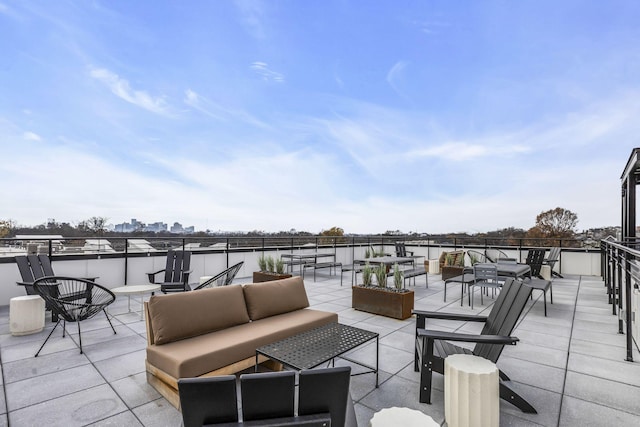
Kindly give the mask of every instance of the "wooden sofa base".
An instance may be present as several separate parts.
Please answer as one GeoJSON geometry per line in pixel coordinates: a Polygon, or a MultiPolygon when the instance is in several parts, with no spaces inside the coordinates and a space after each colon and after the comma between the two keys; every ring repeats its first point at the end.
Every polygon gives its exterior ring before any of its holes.
{"type": "MultiPolygon", "coordinates": [[[[181,411],[178,390],[178,379],[152,365],[145,359],[147,382],[155,389],[177,409],[181,411]]],[[[256,357],[250,357],[199,376],[204,377],[235,374],[256,365],[256,357]]],[[[277,371],[282,370],[282,365],[267,358],[259,354],[258,362],[272,370],[277,371]]]]}

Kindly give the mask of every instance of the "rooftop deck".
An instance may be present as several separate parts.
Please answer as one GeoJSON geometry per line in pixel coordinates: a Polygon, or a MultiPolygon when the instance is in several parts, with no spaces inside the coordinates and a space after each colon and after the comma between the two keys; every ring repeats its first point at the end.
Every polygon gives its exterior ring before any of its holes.
{"type": "MultiPolygon", "coordinates": [[[[501,426],[521,425],[566,426],[640,425],[640,356],[634,348],[634,362],[625,362],[625,336],[618,334],[617,317],[612,315],[602,280],[592,276],[566,276],[553,280],[553,305],[548,305],[548,317],[544,317],[541,293],[535,291],[514,333],[521,341],[517,346],[506,347],[498,363],[512,378],[514,387],[539,411],[537,415],[525,414],[501,400],[501,426]]],[[[144,366],[146,339],[144,323],[137,313],[127,313],[127,299],[119,297],[109,310],[118,334],[114,335],[104,317],[99,315],[82,323],[84,355],[78,354],[76,325],[69,326],[70,337],[63,339],[57,330],[37,359],[33,356],[53,325],[47,318],[47,327],[41,333],[14,338],[9,332],[9,311],[7,306],[0,307],[0,353],[2,372],[2,397],[0,401],[0,425],[113,426],[181,426],[181,414],[146,383],[144,366]]],[[[375,389],[373,375],[352,376],[351,390],[359,425],[366,426],[375,412],[385,407],[402,406],[418,409],[444,424],[443,376],[434,374],[433,405],[418,403],[418,373],[413,372],[413,350],[415,319],[400,321],[352,310],[348,275],[342,288],[338,277],[319,274],[315,282],[308,278],[305,282],[312,307],[338,313],[340,322],[378,332],[380,336],[380,387],[375,389]]],[[[443,303],[443,283],[438,276],[430,275],[428,290],[423,276],[417,279],[415,306],[419,309],[471,313],[469,305],[460,306],[460,288],[449,286],[448,301],[443,303]]],[[[478,324],[433,321],[432,328],[478,332],[478,324]]],[[[371,345],[355,350],[351,357],[375,365],[375,349],[371,345]]],[[[473,311],[477,314],[490,310],[491,298],[481,306],[478,299],[473,311]]]]}

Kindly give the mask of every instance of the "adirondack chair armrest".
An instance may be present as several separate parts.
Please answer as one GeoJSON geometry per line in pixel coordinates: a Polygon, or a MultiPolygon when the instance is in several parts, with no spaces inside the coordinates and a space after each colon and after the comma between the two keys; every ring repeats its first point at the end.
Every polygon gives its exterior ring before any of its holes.
{"type": "Polygon", "coordinates": [[[412,314],[414,314],[419,318],[427,318],[448,320],[469,321],[480,322],[484,322],[488,319],[486,316],[468,315],[464,314],[452,313],[437,312],[417,310],[412,310],[412,314]]]}
{"type": "Polygon", "coordinates": [[[422,337],[431,340],[441,340],[478,343],[491,344],[507,344],[514,345],[520,340],[516,337],[493,335],[486,335],[466,334],[453,332],[421,329],[417,329],[417,333],[418,337],[422,337]]]}
{"type": "Polygon", "coordinates": [[[186,283],[188,282],[189,275],[193,272],[193,270],[189,270],[187,271],[183,271],[182,274],[183,282],[186,283]]]}
{"type": "Polygon", "coordinates": [[[149,273],[147,273],[149,282],[151,283],[155,283],[155,276],[160,273],[165,272],[166,269],[162,269],[155,272],[149,273]]]}
{"type": "Polygon", "coordinates": [[[437,312],[417,310],[412,310],[412,314],[416,314],[416,337],[417,335],[417,330],[426,328],[426,319],[430,318],[431,319],[452,320],[461,321],[482,322],[486,322],[487,317],[483,316],[470,315],[451,313],[437,312]]]}
{"type": "Polygon", "coordinates": [[[32,286],[33,284],[34,283],[22,282],[16,282],[17,285],[22,286],[32,286]]]}

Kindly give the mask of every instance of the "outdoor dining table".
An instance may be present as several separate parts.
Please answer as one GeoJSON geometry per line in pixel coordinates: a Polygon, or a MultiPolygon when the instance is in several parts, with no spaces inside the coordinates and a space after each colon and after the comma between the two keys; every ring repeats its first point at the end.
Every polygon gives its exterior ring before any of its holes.
{"type": "Polygon", "coordinates": [[[415,260],[413,257],[403,257],[387,256],[382,257],[377,257],[362,259],[358,259],[354,260],[354,263],[363,265],[367,263],[371,265],[379,265],[384,264],[388,269],[395,264],[413,264],[415,260]]]}
{"type": "Polygon", "coordinates": [[[300,275],[302,275],[304,266],[306,264],[315,264],[318,258],[332,257],[335,261],[336,253],[320,252],[308,252],[310,253],[288,254],[281,254],[281,258],[287,258],[292,260],[291,267],[291,271],[293,272],[294,263],[299,265],[300,271],[300,275]],[[296,262],[292,262],[295,260],[296,262]]]}
{"type": "MultiPolygon", "coordinates": [[[[479,263],[475,265],[493,265],[497,266],[497,272],[498,276],[518,278],[526,277],[531,277],[531,268],[528,264],[512,263],[503,263],[500,262],[496,263],[479,263]]],[[[465,267],[462,273],[473,274],[473,267],[465,267]]]]}

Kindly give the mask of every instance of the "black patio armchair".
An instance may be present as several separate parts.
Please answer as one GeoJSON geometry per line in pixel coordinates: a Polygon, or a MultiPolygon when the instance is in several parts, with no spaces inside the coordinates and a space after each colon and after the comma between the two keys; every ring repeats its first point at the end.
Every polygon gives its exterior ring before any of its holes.
{"type": "Polygon", "coordinates": [[[147,273],[149,282],[153,284],[160,284],[162,293],[178,292],[182,292],[190,290],[188,283],[189,275],[191,272],[190,267],[191,251],[181,251],[169,250],[167,253],[166,264],[165,268],[151,273],[147,273]],[[156,282],[156,276],[161,273],[164,273],[164,280],[161,282],[156,282]]]}
{"type": "Polygon", "coordinates": [[[106,312],[106,307],[115,301],[115,295],[108,289],[88,280],[59,276],[51,277],[44,277],[36,280],[33,285],[35,292],[43,298],[52,311],[59,319],[35,355],[36,358],[61,321],[63,321],[63,339],[66,333],[66,322],[75,322],[78,326],[79,343],[80,353],[83,354],[80,323],[103,311],[114,333],[116,332],[106,312]]]}
{"type": "Polygon", "coordinates": [[[214,276],[208,279],[204,282],[196,286],[193,290],[197,290],[214,287],[221,286],[225,286],[230,285],[235,277],[242,266],[244,262],[241,262],[234,265],[214,276]]]}

